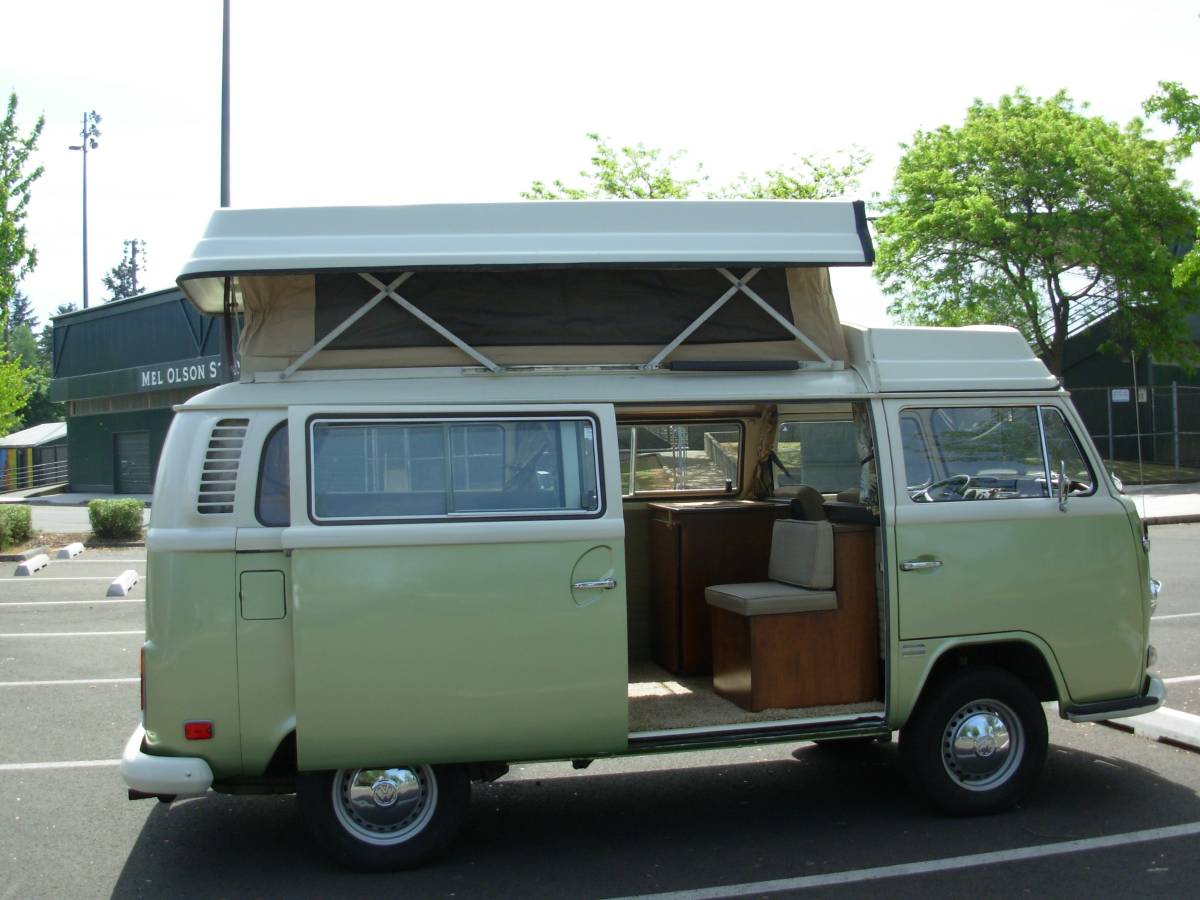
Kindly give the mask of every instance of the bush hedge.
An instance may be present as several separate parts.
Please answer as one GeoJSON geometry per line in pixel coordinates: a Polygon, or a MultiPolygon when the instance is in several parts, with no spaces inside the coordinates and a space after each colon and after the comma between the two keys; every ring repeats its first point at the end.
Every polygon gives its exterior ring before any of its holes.
{"type": "Polygon", "coordinates": [[[95,499],[88,503],[89,518],[93,534],[98,538],[114,540],[133,540],[142,537],[144,501],[129,498],[111,500],[95,499]]]}
{"type": "Polygon", "coordinates": [[[32,525],[31,506],[5,504],[0,506],[0,551],[12,546],[21,544],[29,540],[33,533],[32,525]]]}

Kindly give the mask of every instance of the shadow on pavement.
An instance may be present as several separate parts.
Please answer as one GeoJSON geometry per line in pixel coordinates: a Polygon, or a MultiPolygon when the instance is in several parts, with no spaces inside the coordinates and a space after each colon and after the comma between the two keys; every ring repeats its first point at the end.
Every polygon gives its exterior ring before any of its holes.
{"type": "Polygon", "coordinates": [[[929,812],[907,787],[895,744],[848,753],[803,746],[790,758],[742,764],[500,782],[475,788],[469,826],[445,858],[412,873],[357,875],[328,862],[307,839],[294,797],[229,797],[213,794],[153,810],[120,874],[113,896],[314,896],[357,895],[574,897],[611,896],[799,876],[1092,837],[1200,820],[1200,803],[1194,790],[1129,761],[1052,745],[1041,787],[1025,807],[1003,815],[973,820],[949,819],[929,812]]]}

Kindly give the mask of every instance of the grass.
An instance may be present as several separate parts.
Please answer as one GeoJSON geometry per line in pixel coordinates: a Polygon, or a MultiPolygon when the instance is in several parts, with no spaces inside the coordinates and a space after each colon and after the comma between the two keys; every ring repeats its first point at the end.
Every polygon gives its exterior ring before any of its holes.
{"type": "Polygon", "coordinates": [[[1105,466],[1115,473],[1126,485],[1144,484],[1148,485],[1163,484],[1187,483],[1200,481],[1200,469],[1184,467],[1177,469],[1172,466],[1148,462],[1141,465],[1141,474],[1139,474],[1139,465],[1137,461],[1115,460],[1105,462],[1105,466]]]}

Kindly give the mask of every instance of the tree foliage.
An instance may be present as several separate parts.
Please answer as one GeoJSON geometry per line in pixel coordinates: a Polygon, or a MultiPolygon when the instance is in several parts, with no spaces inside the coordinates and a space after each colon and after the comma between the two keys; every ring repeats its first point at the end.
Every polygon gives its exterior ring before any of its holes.
{"type": "MultiPolygon", "coordinates": [[[[685,199],[708,181],[701,164],[681,175],[677,170],[686,156],[684,150],[670,153],[642,144],[614,148],[596,132],[586,135],[593,145],[590,169],[580,170],[579,177],[585,180],[582,186],[571,187],[558,178],[549,185],[537,179],[521,196],[526,199],[542,200],[615,198],[620,199],[685,199]]],[[[705,197],[725,199],[822,199],[840,196],[857,187],[859,177],[871,159],[868,153],[856,148],[835,159],[801,155],[793,165],[769,170],[762,176],[741,175],[734,183],[704,193],[705,197]]]]}
{"type": "Polygon", "coordinates": [[[16,121],[17,97],[13,92],[9,97],[5,117],[0,123],[0,330],[5,326],[10,305],[20,279],[35,268],[37,261],[36,250],[28,243],[25,223],[32,184],[44,173],[41,166],[29,168],[30,158],[35,149],[44,124],[43,118],[39,117],[29,133],[22,137],[16,121]]]}
{"type": "MultiPolygon", "coordinates": [[[[1200,142],[1200,100],[1177,82],[1159,82],[1160,91],[1145,102],[1144,108],[1148,115],[1156,115],[1177,129],[1177,133],[1172,143],[1172,149],[1176,159],[1184,159],[1190,156],[1196,144],[1200,142]]],[[[1177,288],[1200,294],[1200,228],[1198,228],[1191,249],[1175,268],[1174,281],[1177,288]]]]}
{"type": "Polygon", "coordinates": [[[876,276],[893,300],[888,312],[904,321],[921,324],[1005,323],[1021,330],[1056,373],[1060,373],[1067,334],[1107,315],[1115,342],[1187,363],[1195,357],[1195,347],[1187,339],[1186,317],[1194,302],[1171,284],[1179,239],[1196,231],[1196,207],[1188,192],[1173,184],[1174,171],[1165,145],[1146,136],[1138,119],[1123,127],[1079,111],[1065,91],[1041,100],[1019,89],[992,106],[978,100],[969,108],[964,125],[917,133],[901,159],[892,190],[877,221],[878,245],[876,276]]]}
{"type": "Polygon", "coordinates": [[[767,170],[764,177],[741,175],[738,180],[708,195],[715,198],[772,199],[827,199],[843,196],[859,188],[861,174],[871,162],[871,155],[860,148],[854,147],[834,159],[812,156],[800,156],[795,164],[784,168],[767,170]]]}
{"type": "Polygon", "coordinates": [[[660,149],[646,147],[640,143],[615,149],[597,133],[590,133],[586,136],[594,144],[590,170],[581,170],[578,176],[586,180],[583,186],[573,188],[556,178],[548,188],[541,180],[534,180],[529,191],[522,192],[522,198],[547,200],[568,199],[573,200],[603,198],[641,199],[685,199],[691,190],[706,180],[698,165],[692,175],[678,176],[671,170],[687,155],[682,151],[664,155],[660,149]]]}
{"type": "Polygon", "coordinates": [[[43,127],[43,119],[39,117],[30,131],[23,135],[16,122],[17,98],[13,92],[9,97],[4,117],[0,122],[0,336],[3,340],[0,344],[0,435],[6,434],[20,421],[19,412],[26,403],[31,390],[27,382],[27,374],[19,360],[10,354],[8,343],[10,335],[9,316],[19,281],[36,266],[37,258],[35,248],[29,243],[25,224],[32,185],[42,175],[42,168],[29,165],[43,127]]]}
{"type": "Polygon", "coordinates": [[[145,291],[144,285],[139,285],[138,280],[139,273],[145,273],[145,241],[136,239],[123,241],[123,255],[121,261],[101,279],[110,294],[106,302],[137,296],[145,291]]]}

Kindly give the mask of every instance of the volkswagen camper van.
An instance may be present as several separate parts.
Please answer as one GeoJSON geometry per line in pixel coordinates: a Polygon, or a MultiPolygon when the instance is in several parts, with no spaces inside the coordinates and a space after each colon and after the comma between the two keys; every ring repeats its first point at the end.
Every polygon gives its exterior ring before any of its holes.
{"type": "Polygon", "coordinates": [[[1153,589],[1142,523],[1107,472],[1067,395],[1017,332],[1006,328],[863,328],[839,322],[828,267],[872,263],[862,203],[653,201],[217,211],[178,282],[199,311],[240,321],[240,376],[179,406],[159,461],[150,527],[141,724],[126,744],[121,770],[132,797],[295,791],[315,840],[341,862],[366,870],[412,867],[447,846],[464,821],[472,782],[502,777],[510,764],[778,742],[899,740],[914,780],[935,807],[955,815],[1008,809],[1033,788],[1047,751],[1046,701],[1078,723],[1148,712],[1163,701],[1163,684],[1147,673],[1153,589]]]}

